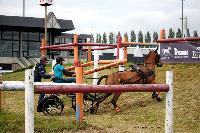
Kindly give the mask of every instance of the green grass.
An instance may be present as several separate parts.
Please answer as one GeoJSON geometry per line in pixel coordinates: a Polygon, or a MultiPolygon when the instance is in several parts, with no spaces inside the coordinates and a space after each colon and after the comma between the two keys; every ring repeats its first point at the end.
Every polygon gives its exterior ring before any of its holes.
{"type": "MultiPolygon", "coordinates": [[[[165,112],[165,93],[161,93],[162,101],[161,103],[151,99],[151,93],[123,93],[118,102],[118,104],[122,110],[119,114],[115,113],[113,108],[110,103],[111,97],[101,104],[97,113],[98,114],[93,115],[86,113],[82,124],[76,124],[75,119],[75,112],[71,108],[70,100],[67,96],[63,95],[61,97],[64,101],[65,107],[63,113],[59,116],[45,116],[42,114],[40,114],[35,111],[35,131],[45,133],[54,132],[58,133],[59,132],[124,132],[137,133],[141,132],[148,133],[152,133],[156,132],[157,133],[164,132],[165,112]]],[[[174,132],[195,133],[200,132],[200,78],[200,64],[176,64],[174,65],[165,65],[162,67],[156,69],[157,80],[156,78],[157,83],[165,83],[166,71],[171,69],[174,73],[174,132]]],[[[0,132],[24,132],[24,92],[20,92],[16,91],[10,92],[2,91],[2,110],[0,120],[0,132]]],[[[3,76],[3,80],[24,80],[24,71],[19,71],[11,74],[7,74],[3,76]]],[[[117,70],[116,68],[102,71],[100,75],[109,74],[117,70]]],[[[35,110],[37,103],[38,95],[35,95],[35,110]]],[[[86,83],[91,84],[93,81],[88,79],[86,83]]],[[[47,71],[51,70],[49,65],[47,71]]],[[[92,75],[86,76],[91,77],[92,75]]]]}

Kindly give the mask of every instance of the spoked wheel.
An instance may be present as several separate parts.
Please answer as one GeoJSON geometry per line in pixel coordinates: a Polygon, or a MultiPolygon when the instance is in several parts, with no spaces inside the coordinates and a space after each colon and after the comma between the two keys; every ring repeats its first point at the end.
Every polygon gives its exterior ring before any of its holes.
{"type": "Polygon", "coordinates": [[[93,101],[88,100],[84,100],[84,112],[89,112],[91,107],[93,106],[93,101]]]}
{"type": "Polygon", "coordinates": [[[72,107],[75,112],[76,110],[76,97],[72,97],[71,103],[72,101],[72,107]]]}
{"type": "MultiPolygon", "coordinates": [[[[88,112],[92,106],[93,105],[93,101],[87,100],[85,100],[83,101],[84,105],[84,110],[83,108],[84,112],[88,112]]],[[[76,98],[73,98],[72,101],[72,107],[74,110],[75,112],[76,110],[76,98]]]]}
{"type": "Polygon", "coordinates": [[[56,115],[60,115],[62,113],[64,106],[63,102],[57,97],[55,96],[53,97],[51,97],[47,98],[43,105],[42,110],[45,116],[46,115],[53,115],[51,116],[56,115]]]}
{"type": "MultiPolygon", "coordinates": [[[[85,101],[83,101],[84,105],[84,110],[83,108],[84,112],[89,112],[91,107],[93,106],[94,100],[92,96],[94,95],[90,94],[84,94],[83,100],[85,101]]],[[[73,97],[72,100],[72,107],[76,112],[76,97],[73,97]]]]}

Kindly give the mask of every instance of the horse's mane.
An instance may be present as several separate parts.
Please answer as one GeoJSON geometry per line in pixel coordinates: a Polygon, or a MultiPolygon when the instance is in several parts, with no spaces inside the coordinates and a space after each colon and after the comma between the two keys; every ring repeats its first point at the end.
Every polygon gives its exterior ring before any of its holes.
{"type": "Polygon", "coordinates": [[[143,62],[150,57],[153,51],[151,49],[148,54],[144,56],[144,58],[143,62]]]}

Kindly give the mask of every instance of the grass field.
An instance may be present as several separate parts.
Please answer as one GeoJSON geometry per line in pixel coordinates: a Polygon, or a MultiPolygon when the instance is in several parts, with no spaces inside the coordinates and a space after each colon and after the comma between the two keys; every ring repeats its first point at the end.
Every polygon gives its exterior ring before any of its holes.
{"type": "MultiPolygon", "coordinates": [[[[110,103],[110,99],[106,100],[103,104],[100,105],[98,112],[94,115],[88,114],[90,113],[85,113],[84,122],[78,125],[75,121],[75,112],[70,107],[70,100],[67,96],[63,95],[60,97],[64,100],[65,106],[63,113],[59,116],[44,116],[43,114],[35,112],[35,132],[45,133],[56,132],[54,133],[62,132],[66,133],[67,132],[112,132],[145,133],[160,133],[164,132],[165,112],[165,93],[161,93],[162,101],[158,102],[151,98],[151,93],[123,93],[118,102],[118,104],[122,110],[120,113],[116,113],[110,103]]],[[[157,83],[165,83],[165,72],[168,70],[172,70],[174,73],[174,133],[200,133],[200,72],[200,64],[178,64],[176,65],[165,65],[162,67],[156,69],[157,80],[156,78],[157,83]]],[[[24,92],[15,91],[11,92],[3,91],[2,94],[2,110],[0,120],[0,132],[11,132],[20,133],[24,132],[24,92]]],[[[3,80],[24,80],[24,71],[19,71],[11,74],[3,75],[3,80]]],[[[109,74],[117,70],[116,68],[102,71],[100,75],[109,74]]],[[[38,95],[35,95],[35,109],[37,104],[38,95]]],[[[92,80],[87,80],[87,84],[91,84],[92,80]]],[[[50,71],[50,66],[48,66],[48,71],[50,71]]],[[[86,77],[93,76],[91,75],[86,77]]]]}

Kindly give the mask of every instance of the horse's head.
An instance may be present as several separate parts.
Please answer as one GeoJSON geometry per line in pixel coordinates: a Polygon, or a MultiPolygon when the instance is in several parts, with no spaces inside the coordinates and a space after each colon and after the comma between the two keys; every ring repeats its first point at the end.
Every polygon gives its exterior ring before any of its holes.
{"type": "Polygon", "coordinates": [[[147,64],[154,64],[158,66],[156,67],[161,67],[162,65],[161,61],[159,60],[161,59],[160,56],[157,51],[158,51],[158,47],[157,46],[156,50],[150,50],[150,51],[146,58],[144,62],[147,64]]]}
{"type": "Polygon", "coordinates": [[[160,58],[161,60],[161,58],[157,51],[158,51],[158,46],[155,51],[153,51],[155,54],[155,63],[157,66],[158,67],[162,67],[162,64],[160,58]]]}

